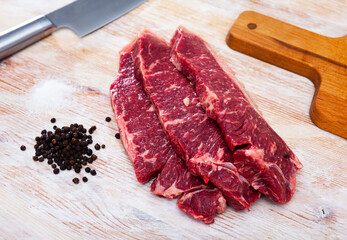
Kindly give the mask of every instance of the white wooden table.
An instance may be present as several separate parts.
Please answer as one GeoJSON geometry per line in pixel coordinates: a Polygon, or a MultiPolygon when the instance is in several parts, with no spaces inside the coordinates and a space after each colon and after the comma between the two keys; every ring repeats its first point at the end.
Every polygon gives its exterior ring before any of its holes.
{"type": "MultiPolygon", "coordinates": [[[[44,40],[0,63],[0,239],[234,239],[347,239],[347,188],[347,140],[317,128],[310,119],[308,113],[314,89],[312,83],[307,79],[231,50],[225,45],[225,36],[234,21],[243,10],[254,10],[326,36],[337,37],[347,34],[347,1],[301,0],[292,1],[260,0],[239,1],[233,0],[176,0],[151,0],[142,6],[87,37],[80,39],[68,30],[60,30],[44,40]],[[202,36],[232,68],[253,98],[267,121],[289,145],[300,159],[304,167],[297,175],[297,190],[293,198],[288,204],[278,205],[263,197],[251,206],[251,211],[236,212],[228,206],[226,212],[217,216],[213,225],[206,225],[189,217],[176,207],[176,201],[160,198],[149,192],[150,184],[142,185],[136,181],[131,163],[124,150],[120,141],[114,138],[117,128],[112,112],[108,90],[118,68],[118,51],[142,29],[148,28],[169,40],[179,24],[202,36]],[[99,158],[93,165],[99,174],[86,183],[73,184],[71,180],[76,174],[71,171],[55,175],[48,164],[39,163],[32,160],[34,139],[42,129],[51,127],[50,117],[56,117],[58,126],[75,122],[90,126],[95,124],[98,128],[94,135],[95,142],[106,143],[107,148],[98,153],[99,158]],[[113,121],[107,124],[104,120],[106,116],[113,116],[113,121]],[[19,149],[22,144],[27,145],[27,151],[23,152],[19,149]]],[[[70,2],[69,0],[54,1],[36,0],[0,0],[0,31],[4,30],[38,15],[47,13],[70,2]]]]}

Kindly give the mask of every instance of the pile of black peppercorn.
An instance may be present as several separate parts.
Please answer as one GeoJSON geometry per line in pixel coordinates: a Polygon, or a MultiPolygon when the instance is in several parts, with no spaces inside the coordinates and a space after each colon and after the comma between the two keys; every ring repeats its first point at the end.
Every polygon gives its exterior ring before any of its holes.
{"type": "MultiPolygon", "coordinates": [[[[45,129],[41,131],[41,136],[35,137],[36,143],[34,146],[35,152],[33,159],[34,161],[43,162],[46,158],[48,163],[53,169],[53,173],[58,175],[60,171],[73,169],[76,173],[80,173],[83,167],[94,162],[98,158],[88,146],[93,143],[91,134],[96,130],[96,126],[92,126],[88,131],[89,135],[87,133],[87,129],[81,124],[74,123],[69,126],[65,126],[58,128],[55,124],[53,127],[54,131],[48,131],[45,129]]],[[[95,170],[88,167],[86,167],[84,172],[89,173],[93,176],[97,174],[95,170]]],[[[93,146],[97,150],[103,149],[107,146],[97,143],[93,146]]],[[[80,183],[79,180],[76,176],[72,181],[76,184],[80,183]]],[[[26,146],[23,145],[19,148],[23,151],[26,151],[26,146]]],[[[111,121],[111,117],[106,117],[105,119],[106,123],[111,121]]],[[[115,137],[120,140],[120,134],[116,132],[115,137]]],[[[83,182],[87,182],[88,178],[84,176],[82,179],[83,182]]],[[[57,119],[52,118],[50,123],[55,123],[57,119]]]]}
{"type": "MultiPolygon", "coordinates": [[[[53,173],[57,174],[61,171],[73,169],[76,173],[80,173],[81,169],[85,166],[94,162],[97,158],[92,149],[87,146],[93,143],[92,136],[87,134],[87,129],[81,124],[74,123],[69,126],[64,126],[60,128],[56,126],[53,127],[54,131],[48,131],[45,129],[41,131],[41,136],[35,137],[36,143],[34,146],[35,150],[35,155],[32,160],[42,162],[47,158],[47,163],[51,165],[53,169],[53,173]]],[[[89,172],[93,175],[96,175],[96,171],[87,167],[85,172],[89,172]]],[[[91,135],[96,130],[96,126],[92,126],[88,131],[91,135]]],[[[76,184],[80,181],[77,177],[72,180],[76,184]]],[[[88,178],[83,176],[83,182],[87,182],[88,178]]],[[[53,117],[50,122],[54,123],[56,121],[53,117]]]]}

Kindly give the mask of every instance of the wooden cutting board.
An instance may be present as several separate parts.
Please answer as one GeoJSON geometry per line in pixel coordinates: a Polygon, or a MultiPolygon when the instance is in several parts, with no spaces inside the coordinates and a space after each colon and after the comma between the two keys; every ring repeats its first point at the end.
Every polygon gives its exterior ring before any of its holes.
{"type": "Polygon", "coordinates": [[[315,84],[315,92],[310,109],[310,115],[313,122],[319,127],[347,139],[347,36],[335,38],[329,38],[270,17],[253,11],[245,11],[237,19],[228,33],[226,41],[231,48],[293,72],[309,78],[315,84]]]}
{"type": "MultiPolygon", "coordinates": [[[[347,5],[340,1],[276,1],[184,0],[170,1],[151,0],[130,13],[81,40],[68,30],[61,30],[44,40],[0,63],[0,239],[234,239],[346,239],[346,205],[347,191],[346,166],[347,142],[340,137],[317,128],[311,121],[308,113],[314,90],[313,84],[302,77],[232,50],[225,44],[225,35],[240,13],[246,10],[253,10],[323,35],[334,37],[341,36],[347,32],[347,22],[343,21],[347,13],[347,5]],[[238,78],[257,104],[265,119],[293,150],[305,167],[297,173],[297,190],[292,200],[284,205],[274,204],[264,196],[251,206],[251,211],[237,212],[230,208],[216,217],[214,225],[206,225],[189,217],[176,207],[176,201],[158,197],[149,192],[150,184],[142,185],[136,181],[131,163],[120,142],[114,136],[117,130],[110,103],[108,90],[118,68],[118,51],[142,29],[148,28],[167,39],[171,37],[177,25],[183,25],[206,40],[236,73],[238,78]],[[107,148],[96,153],[100,157],[93,165],[98,174],[86,183],[76,185],[70,180],[77,175],[70,171],[55,175],[47,164],[32,161],[34,138],[44,128],[51,128],[50,117],[56,117],[58,126],[77,122],[88,126],[97,125],[93,142],[105,143],[107,148]],[[23,144],[27,146],[27,151],[23,152],[18,149],[23,144]],[[106,116],[112,116],[112,122],[108,123],[104,120],[106,116]]],[[[0,31],[4,30],[40,14],[46,13],[66,4],[71,0],[52,1],[36,0],[0,0],[0,31]]]]}

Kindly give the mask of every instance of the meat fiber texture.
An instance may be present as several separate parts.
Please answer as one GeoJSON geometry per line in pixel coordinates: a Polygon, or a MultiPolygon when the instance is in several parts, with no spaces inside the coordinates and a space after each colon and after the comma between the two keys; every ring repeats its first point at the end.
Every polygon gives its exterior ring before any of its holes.
{"type": "Polygon", "coordinates": [[[174,198],[184,193],[188,193],[184,198],[186,202],[185,207],[193,210],[185,212],[200,220],[204,220],[207,223],[212,223],[215,215],[225,210],[225,199],[223,204],[223,199],[216,198],[216,194],[222,195],[218,189],[212,189],[214,186],[207,185],[198,177],[193,176],[188,170],[184,162],[176,153],[168,140],[156,114],[154,107],[144,92],[139,81],[134,77],[134,65],[128,45],[121,51],[119,72],[115,81],[111,86],[110,90],[111,94],[111,102],[114,110],[122,141],[125,148],[134,166],[136,176],[139,182],[145,182],[162,170],[155,180],[152,184],[152,192],[159,195],[169,198],[174,198]],[[200,210],[200,206],[199,202],[205,202],[209,205],[210,211],[200,210]],[[200,199],[189,202],[189,198],[200,199]],[[198,190],[195,194],[194,190],[198,190]]]}
{"type": "Polygon", "coordinates": [[[206,113],[202,108],[198,98],[193,87],[185,77],[174,67],[170,61],[170,47],[165,41],[149,31],[145,30],[139,34],[132,47],[132,54],[135,66],[135,76],[142,84],[145,91],[156,108],[160,120],[168,137],[179,156],[186,161],[187,167],[192,174],[203,177],[205,182],[211,181],[215,186],[221,190],[229,205],[238,210],[249,208],[250,204],[257,200],[260,196],[259,192],[255,191],[244,177],[239,174],[236,168],[233,164],[232,152],[228,148],[221,131],[215,121],[207,117],[206,113]]]}
{"type": "Polygon", "coordinates": [[[183,211],[189,214],[199,220],[204,220],[208,224],[213,223],[214,217],[217,213],[222,213],[225,209],[226,205],[226,201],[221,192],[217,189],[208,189],[204,190],[199,190],[192,193],[185,193],[177,202],[177,206],[183,211]]]}
{"type": "Polygon", "coordinates": [[[234,163],[240,173],[252,184],[253,188],[266,195],[275,202],[280,203],[289,202],[295,191],[296,179],[295,174],[297,170],[303,167],[298,159],[285,143],[263,119],[249,99],[237,81],[232,71],[220,60],[216,56],[207,43],[197,36],[180,26],[171,41],[172,46],[171,57],[172,63],[194,84],[201,103],[207,114],[211,118],[217,121],[224,135],[229,147],[233,152],[234,163]]]}
{"type": "Polygon", "coordinates": [[[163,169],[166,162],[170,159],[178,157],[175,152],[171,147],[161,126],[157,118],[154,108],[143,91],[139,82],[135,79],[133,71],[133,65],[130,54],[122,53],[120,60],[120,70],[116,80],[111,86],[112,105],[114,110],[121,137],[122,142],[134,166],[136,176],[138,181],[142,183],[146,182],[163,169]]]}

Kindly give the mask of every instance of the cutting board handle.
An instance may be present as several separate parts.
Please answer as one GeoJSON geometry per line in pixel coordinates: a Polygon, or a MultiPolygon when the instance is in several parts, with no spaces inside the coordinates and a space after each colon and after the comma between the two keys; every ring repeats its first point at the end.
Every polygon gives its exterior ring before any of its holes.
{"type": "Polygon", "coordinates": [[[316,125],[321,128],[341,136],[347,139],[347,54],[345,54],[347,47],[347,37],[333,38],[329,38],[261,14],[253,11],[246,11],[241,14],[235,22],[228,33],[226,40],[228,47],[277,66],[309,78],[315,84],[315,92],[310,111],[311,118],[316,125]]]}

